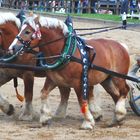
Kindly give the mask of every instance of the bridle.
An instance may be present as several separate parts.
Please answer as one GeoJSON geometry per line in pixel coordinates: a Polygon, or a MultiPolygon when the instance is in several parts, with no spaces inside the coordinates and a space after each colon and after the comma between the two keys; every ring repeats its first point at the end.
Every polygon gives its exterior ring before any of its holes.
{"type": "Polygon", "coordinates": [[[32,39],[28,41],[24,41],[20,36],[16,36],[16,37],[18,40],[22,45],[21,49],[18,51],[19,54],[23,51],[27,53],[34,53],[32,54],[36,53],[34,54],[39,53],[33,49],[38,48],[40,48],[50,44],[52,44],[63,39],[67,39],[68,37],[68,35],[66,35],[57,39],[52,40],[47,42],[41,43],[43,44],[36,45],[31,47],[30,44],[31,46],[31,41],[34,39],[30,38],[32,39]]]}
{"type": "Polygon", "coordinates": [[[24,41],[20,36],[16,36],[16,37],[21,44],[25,47],[30,47],[30,42],[33,40],[28,41],[24,41]]]}

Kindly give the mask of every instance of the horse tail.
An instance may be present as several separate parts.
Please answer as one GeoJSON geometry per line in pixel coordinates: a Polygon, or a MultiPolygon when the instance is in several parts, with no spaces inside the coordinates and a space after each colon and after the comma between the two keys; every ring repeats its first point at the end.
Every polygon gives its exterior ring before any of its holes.
{"type": "Polygon", "coordinates": [[[120,43],[127,51],[128,53],[129,51],[129,50],[128,46],[124,43],[120,43]]]}

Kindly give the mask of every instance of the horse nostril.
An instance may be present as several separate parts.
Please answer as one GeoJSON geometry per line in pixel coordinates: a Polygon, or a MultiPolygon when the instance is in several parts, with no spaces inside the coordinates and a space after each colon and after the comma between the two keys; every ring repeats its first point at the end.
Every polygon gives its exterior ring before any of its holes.
{"type": "Polygon", "coordinates": [[[16,45],[14,45],[13,48],[13,52],[15,53],[20,50],[21,47],[20,47],[16,45]]]}
{"type": "Polygon", "coordinates": [[[14,50],[12,49],[10,49],[8,50],[9,54],[13,54],[14,52],[14,50]]]}
{"type": "Polygon", "coordinates": [[[17,49],[17,47],[15,46],[11,47],[13,48],[9,48],[9,53],[12,54],[16,53],[17,49]]]}

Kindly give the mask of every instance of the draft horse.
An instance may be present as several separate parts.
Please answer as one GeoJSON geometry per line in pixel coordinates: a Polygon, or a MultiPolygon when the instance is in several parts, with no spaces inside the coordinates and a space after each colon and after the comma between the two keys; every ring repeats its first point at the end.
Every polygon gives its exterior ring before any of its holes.
{"type": "MultiPolygon", "coordinates": [[[[42,73],[44,72],[39,72],[35,73],[28,71],[19,70],[7,68],[7,69],[0,68],[0,86],[4,85],[6,83],[16,77],[19,77],[23,79],[24,83],[24,87],[25,103],[23,110],[20,116],[19,117],[20,120],[32,120],[33,118],[33,110],[32,103],[33,93],[34,75],[38,77],[41,77],[46,76],[42,73]]],[[[5,54],[8,50],[8,48],[18,33],[21,26],[20,20],[13,14],[11,13],[1,13],[0,16],[1,17],[0,24],[0,52],[1,56],[5,55],[5,54]]],[[[65,94],[63,94],[62,95],[60,106],[58,107],[57,116],[62,117],[64,117],[66,112],[65,108],[67,107],[67,103],[65,100],[69,100],[68,99],[70,90],[69,89],[61,88],[60,86],[60,92],[65,92],[65,94]],[[63,99],[65,99],[64,102],[63,99]],[[64,97],[62,96],[64,95],[64,97]]],[[[9,102],[1,96],[0,97],[0,107],[5,114],[11,115],[14,113],[14,109],[13,105],[9,104],[9,102]]],[[[36,60],[32,60],[29,62],[25,64],[36,64],[36,60]]],[[[29,55],[23,58],[26,60],[29,56],[29,55]]]]}
{"type": "MultiPolygon", "coordinates": [[[[24,83],[24,87],[25,103],[23,110],[19,117],[20,120],[32,120],[33,118],[33,109],[32,104],[33,92],[34,76],[41,77],[45,76],[43,72],[37,72],[35,73],[30,71],[26,71],[14,69],[6,68],[7,69],[0,68],[0,86],[4,85],[6,83],[16,77],[19,77],[23,79],[24,83]]],[[[1,57],[6,54],[6,53],[8,50],[8,48],[18,33],[21,26],[20,20],[13,14],[11,13],[1,13],[0,16],[1,17],[0,24],[0,51],[1,57]]],[[[66,113],[66,110],[67,104],[66,100],[68,100],[70,90],[69,89],[61,88],[62,87],[59,88],[61,93],[65,92],[65,94],[62,94],[62,96],[60,104],[56,113],[58,117],[64,117],[66,113]],[[65,99],[64,101],[62,100],[65,99]]],[[[0,97],[0,107],[5,114],[12,115],[14,112],[14,107],[5,99],[1,96],[0,97]]],[[[29,62],[25,64],[29,64],[36,65],[36,60],[27,61],[29,62]]],[[[29,56],[29,53],[28,56],[24,57],[25,61],[29,56]]],[[[2,57],[1,60],[3,60],[2,57]]]]}
{"type": "MultiPolygon", "coordinates": [[[[45,77],[46,74],[42,71],[38,72],[34,72],[21,70],[16,69],[4,68],[0,68],[0,86],[4,85],[6,83],[14,78],[19,77],[23,79],[24,83],[24,91],[25,101],[24,106],[21,113],[19,117],[20,120],[32,120],[34,116],[33,113],[32,101],[33,95],[34,76],[39,77],[45,77]]],[[[14,14],[10,13],[1,13],[0,16],[1,17],[0,24],[0,52],[1,56],[5,55],[8,50],[8,48],[16,36],[19,32],[21,25],[21,24],[18,17],[17,19],[16,16],[14,14]]],[[[70,92],[70,88],[66,87],[59,87],[60,92],[61,96],[61,100],[59,105],[56,111],[55,116],[59,118],[63,118],[66,116],[66,112],[68,101],[69,96],[70,92]]],[[[14,112],[14,107],[5,99],[1,96],[0,97],[0,107],[5,114],[12,115],[14,112]]],[[[26,54],[28,55],[24,55],[24,64],[29,64],[36,65],[36,60],[31,58],[34,56],[30,54],[26,54]],[[30,57],[30,62],[29,60],[30,57]]],[[[93,107],[97,110],[92,112],[94,112],[94,114],[95,118],[99,118],[101,116],[101,112],[99,107],[94,103],[93,107]]],[[[17,62],[20,61],[20,57],[18,61],[17,59],[17,62]]],[[[91,90],[91,96],[92,94],[92,88],[91,90]]],[[[20,17],[23,15],[19,15],[20,17]]],[[[3,59],[1,58],[0,58],[1,60],[3,59]]]]}
{"type": "MultiPolygon", "coordinates": [[[[48,96],[51,90],[57,86],[61,86],[70,88],[73,87],[77,95],[80,106],[84,116],[84,121],[81,127],[85,129],[92,129],[95,123],[92,113],[92,107],[89,103],[89,106],[84,98],[83,100],[84,86],[88,86],[87,91],[87,98],[90,102],[91,98],[90,90],[93,86],[97,84],[101,84],[106,91],[110,94],[113,99],[115,104],[115,108],[113,122],[115,124],[123,120],[126,114],[125,101],[129,90],[129,86],[127,85],[126,80],[114,76],[91,68],[90,66],[95,64],[95,65],[123,74],[127,74],[129,69],[130,59],[126,48],[119,43],[113,40],[103,39],[98,39],[82,40],[81,38],[77,37],[74,31],[70,31],[72,26],[71,21],[68,27],[64,22],[54,18],[40,17],[31,17],[24,23],[22,27],[20,32],[10,46],[9,49],[12,53],[19,52],[19,50],[26,51],[33,51],[37,53],[40,52],[41,57],[40,60],[40,65],[46,69],[46,77],[47,77],[42,90],[41,102],[42,104],[41,110],[40,121],[43,124],[45,124],[51,119],[50,110],[48,103],[48,96]],[[83,65],[87,60],[91,62],[87,69],[87,77],[89,78],[84,81],[88,81],[87,84],[82,83],[82,78],[84,73],[83,70],[87,65],[83,66],[83,65]],[[79,45],[84,43],[86,44],[85,48],[80,49],[79,45]],[[82,56],[86,53],[88,54],[88,59],[84,60],[86,59],[82,56]],[[93,53],[91,53],[91,50],[96,52],[96,55],[93,60],[93,53]],[[87,52],[83,49],[87,48],[87,52]]],[[[21,59],[20,64],[23,60],[21,59]]],[[[22,55],[19,56],[22,57],[22,55]]]]}

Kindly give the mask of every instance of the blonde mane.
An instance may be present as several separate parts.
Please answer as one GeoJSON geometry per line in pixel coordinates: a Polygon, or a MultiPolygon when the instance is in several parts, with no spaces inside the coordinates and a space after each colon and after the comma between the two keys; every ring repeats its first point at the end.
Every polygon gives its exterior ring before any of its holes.
{"type": "Polygon", "coordinates": [[[15,22],[15,23],[19,29],[21,25],[21,24],[19,19],[12,13],[8,12],[10,13],[0,13],[0,25],[6,23],[7,21],[11,21],[15,22]]]}
{"type": "MultiPolygon", "coordinates": [[[[39,22],[42,27],[51,28],[59,28],[63,30],[64,35],[68,33],[68,31],[69,33],[68,28],[64,22],[55,18],[43,17],[39,17],[39,22]]],[[[27,21],[31,27],[35,29],[36,31],[36,29],[34,21],[35,17],[29,17],[27,21]]]]}

